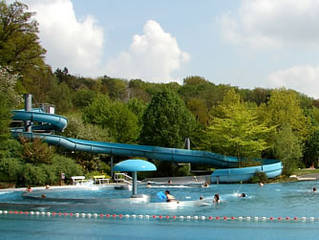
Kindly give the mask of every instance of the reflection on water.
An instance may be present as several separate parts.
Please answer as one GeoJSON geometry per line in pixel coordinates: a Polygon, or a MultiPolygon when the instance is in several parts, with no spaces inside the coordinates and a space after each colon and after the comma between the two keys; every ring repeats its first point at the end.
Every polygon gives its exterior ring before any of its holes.
{"type": "Polygon", "coordinates": [[[167,185],[163,187],[161,185],[147,189],[144,184],[138,187],[138,193],[149,195],[151,200],[147,204],[130,200],[131,192],[127,190],[114,190],[114,187],[107,186],[54,189],[44,190],[35,190],[31,193],[13,192],[8,191],[0,193],[0,209],[8,209],[46,211],[89,212],[99,212],[115,214],[161,214],[176,215],[249,216],[314,216],[319,206],[319,194],[311,191],[312,187],[316,186],[316,182],[297,182],[299,183],[277,184],[266,184],[263,188],[253,184],[228,184],[212,185],[207,188],[201,188],[197,186],[173,186],[167,185]],[[157,198],[157,192],[167,190],[178,199],[178,203],[168,203],[157,198]],[[219,193],[221,201],[220,205],[213,203],[213,197],[215,193],[219,193]],[[247,194],[245,198],[238,197],[243,193],[247,194]],[[198,200],[201,196],[204,200],[198,200]]]}

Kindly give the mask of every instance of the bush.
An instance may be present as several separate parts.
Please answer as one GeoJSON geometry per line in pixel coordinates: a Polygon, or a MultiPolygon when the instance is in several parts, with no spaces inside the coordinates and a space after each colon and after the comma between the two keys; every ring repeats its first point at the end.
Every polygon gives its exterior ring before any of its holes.
{"type": "Polygon", "coordinates": [[[0,158],[20,158],[22,153],[23,147],[17,140],[13,139],[9,139],[0,143],[0,158]]]}
{"type": "Polygon", "coordinates": [[[43,170],[46,176],[45,184],[52,185],[58,184],[60,179],[60,174],[57,173],[56,167],[57,166],[53,165],[44,164],[40,166],[43,170]]]}
{"type": "Polygon", "coordinates": [[[0,181],[3,182],[17,182],[20,175],[22,171],[22,166],[23,166],[20,160],[15,158],[3,158],[1,159],[0,160],[0,181]]]}
{"type": "Polygon", "coordinates": [[[54,155],[53,159],[52,160],[52,166],[55,171],[55,173],[58,178],[59,181],[60,179],[61,172],[65,174],[65,178],[68,179],[72,177],[70,176],[74,176],[83,175],[83,173],[82,169],[80,165],[75,163],[75,162],[73,159],[69,158],[59,155],[54,155]]]}
{"type": "Polygon", "coordinates": [[[53,148],[39,138],[36,138],[31,141],[28,140],[30,139],[20,138],[20,140],[23,146],[23,151],[22,158],[27,162],[35,164],[47,163],[50,164],[53,156],[54,151],[53,148]]]}
{"type": "Polygon", "coordinates": [[[176,172],[176,176],[189,176],[190,174],[190,167],[189,165],[186,165],[179,167],[176,172]]]}
{"type": "Polygon", "coordinates": [[[268,179],[267,175],[263,172],[256,171],[254,175],[249,181],[251,183],[260,183],[260,182],[264,183],[268,181],[268,179]]]}
{"type": "Polygon", "coordinates": [[[100,160],[98,162],[98,169],[104,174],[111,175],[111,167],[106,163],[100,160]]]}
{"type": "Polygon", "coordinates": [[[23,168],[22,178],[21,180],[21,184],[26,186],[27,185],[33,185],[31,186],[40,185],[45,185],[46,181],[46,174],[43,168],[36,166],[31,165],[33,164],[27,163],[23,168]]]}

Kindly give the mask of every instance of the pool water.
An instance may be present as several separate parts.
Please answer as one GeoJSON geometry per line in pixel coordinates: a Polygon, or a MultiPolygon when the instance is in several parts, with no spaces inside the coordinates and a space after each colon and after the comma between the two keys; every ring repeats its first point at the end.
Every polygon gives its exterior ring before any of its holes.
{"type": "MultiPolygon", "coordinates": [[[[212,185],[206,189],[198,186],[181,186],[161,185],[148,188],[143,185],[138,186],[138,192],[149,195],[150,203],[138,203],[127,200],[132,192],[125,190],[115,190],[111,186],[38,190],[26,194],[36,199],[23,198],[22,192],[16,191],[0,192],[0,209],[5,210],[87,213],[120,214],[141,214],[169,216],[221,216],[282,217],[319,217],[319,193],[312,193],[312,187],[317,186],[317,182],[295,182],[297,183],[267,184],[262,187],[252,184],[226,184],[212,185]],[[180,205],[163,202],[157,197],[157,192],[168,190],[180,201],[180,205]],[[212,203],[214,193],[220,193],[221,203],[216,205],[212,203]],[[247,198],[238,198],[239,193],[247,193],[247,198]],[[46,195],[46,199],[41,199],[42,194],[46,195]],[[200,196],[205,200],[199,201],[200,196]]],[[[245,221],[210,221],[190,220],[156,219],[122,219],[59,217],[14,215],[2,215],[0,217],[0,239],[123,239],[201,239],[205,238],[214,239],[245,239],[249,238],[264,239],[317,239],[319,232],[319,221],[280,221],[267,221],[263,222],[245,221]]]]}

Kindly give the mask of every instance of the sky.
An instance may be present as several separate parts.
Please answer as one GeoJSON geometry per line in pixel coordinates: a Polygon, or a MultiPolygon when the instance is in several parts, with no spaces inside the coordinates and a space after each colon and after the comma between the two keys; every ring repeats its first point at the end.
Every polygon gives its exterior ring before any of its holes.
{"type": "Polygon", "coordinates": [[[229,0],[225,1],[215,0],[163,0],[159,1],[135,0],[22,0],[36,13],[35,17],[39,24],[39,34],[41,45],[47,50],[46,61],[54,69],[67,67],[70,73],[78,76],[91,77],[106,76],[130,79],[140,79],[150,82],[178,82],[182,84],[184,78],[190,76],[200,76],[216,84],[225,84],[252,89],[256,87],[293,89],[312,97],[319,99],[319,0],[229,0]]]}

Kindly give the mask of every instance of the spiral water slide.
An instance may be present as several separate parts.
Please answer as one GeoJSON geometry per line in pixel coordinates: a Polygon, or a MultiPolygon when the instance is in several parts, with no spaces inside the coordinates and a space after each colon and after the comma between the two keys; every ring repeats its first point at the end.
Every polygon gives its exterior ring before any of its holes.
{"type": "Polygon", "coordinates": [[[112,155],[135,157],[142,157],[159,160],[176,162],[177,163],[192,163],[209,165],[216,168],[228,168],[226,169],[217,169],[211,174],[211,183],[235,182],[246,181],[252,177],[257,171],[265,173],[270,179],[279,176],[282,171],[282,164],[280,161],[271,159],[259,159],[260,166],[242,168],[238,168],[238,160],[236,157],[226,156],[219,154],[205,151],[191,150],[153,146],[115,143],[92,141],[63,137],[65,136],[54,135],[50,132],[64,130],[67,126],[68,121],[65,117],[44,112],[40,109],[29,109],[29,111],[21,110],[12,111],[12,115],[13,120],[21,120],[30,124],[28,132],[23,128],[16,128],[11,130],[13,136],[17,138],[21,136],[29,138],[40,138],[49,144],[61,146],[72,151],[82,151],[94,153],[102,153],[112,155]],[[40,132],[40,130],[46,130],[46,133],[40,132]]]}

